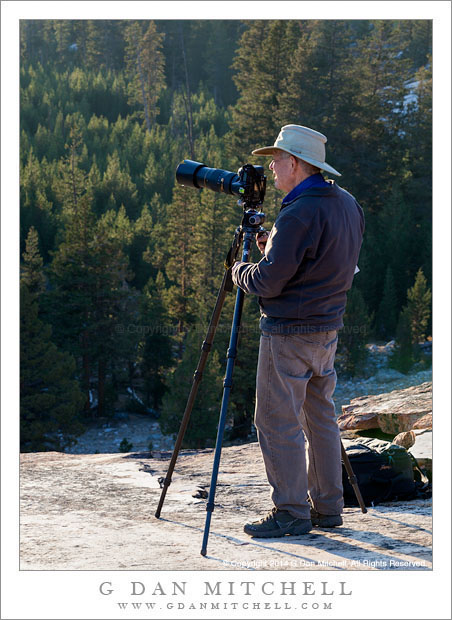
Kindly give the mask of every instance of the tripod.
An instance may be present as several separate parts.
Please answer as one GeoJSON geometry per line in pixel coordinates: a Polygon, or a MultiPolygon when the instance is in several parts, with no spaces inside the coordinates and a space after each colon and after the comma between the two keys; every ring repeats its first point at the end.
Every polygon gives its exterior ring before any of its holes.
{"type": "MultiPolygon", "coordinates": [[[[251,249],[251,245],[256,233],[260,230],[265,216],[252,208],[245,210],[241,226],[236,231],[235,236],[225,262],[225,271],[208,328],[206,337],[202,344],[201,353],[195,373],[171,459],[166,476],[164,480],[161,494],[155,517],[160,518],[161,511],[168,488],[170,486],[173,472],[186,430],[203,372],[219,320],[227,291],[231,292],[233,288],[231,269],[237,257],[243,239],[242,262],[248,262],[251,249]]],[[[201,553],[204,557],[207,553],[207,546],[212,514],[215,506],[214,502],[229,398],[232,385],[232,378],[235,361],[237,354],[237,346],[242,314],[244,298],[244,291],[238,287],[237,291],[228,350],[226,369],[223,385],[223,391],[211,479],[206,507],[207,512],[201,553]]],[[[341,442],[342,457],[351,485],[354,490],[360,506],[363,513],[367,512],[347,455],[341,442]]]]}

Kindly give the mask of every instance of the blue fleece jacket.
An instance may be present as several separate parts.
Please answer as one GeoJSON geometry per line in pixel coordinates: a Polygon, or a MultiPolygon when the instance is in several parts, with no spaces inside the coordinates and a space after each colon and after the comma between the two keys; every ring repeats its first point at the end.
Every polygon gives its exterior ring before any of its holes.
{"type": "Polygon", "coordinates": [[[342,318],[345,310],[346,294],[351,287],[364,232],[364,217],[362,209],[353,196],[332,181],[304,188],[293,199],[288,195],[272,228],[266,245],[264,257],[257,264],[237,262],[231,271],[234,283],[248,293],[258,295],[261,309],[261,328],[266,331],[286,333],[296,331],[306,332],[338,329],[343,326],[342,318]]]}

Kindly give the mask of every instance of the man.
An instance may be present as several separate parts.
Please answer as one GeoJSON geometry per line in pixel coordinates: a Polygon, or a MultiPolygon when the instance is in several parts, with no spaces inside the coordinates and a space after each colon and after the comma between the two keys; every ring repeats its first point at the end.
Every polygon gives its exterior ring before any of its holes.
{"type": "Polygon", "coordinates": [[[285,125],[273,145],[255,150],[254,155],[272,155],[270,166],[276,187],[286,193],[280,211],[268,237],[258,236],[257,243],[264,255],[257,264],[237,262],[231,271],[234,283],[248,293],[258,296],[261,309],[261,336],[256,384],[256,401],[255,422],[274,506],[267,516],[244,527],[245,533],[258,538],[306,534],[313,526],[334,527],[342,524],[343,496],[340,437],[332,397],[336,383],[334,360],[337,344],[337,330],[343,326],[347,290],[351,287],[358,259],[364,228],[364,213],[354,197],[331,181],[324,180],[321,170],[340,176],[325,160],[326,136],[316,131],[299,125],[285,125]],[[306,460],[305,437],[309,446],[306,460]]]}

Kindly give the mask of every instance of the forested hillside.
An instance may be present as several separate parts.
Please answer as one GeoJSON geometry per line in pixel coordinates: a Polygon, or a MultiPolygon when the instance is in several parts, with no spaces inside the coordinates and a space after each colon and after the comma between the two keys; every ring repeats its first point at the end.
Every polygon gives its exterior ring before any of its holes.
{"type": "MultiPolygon", "coordinates": [[[[246,162],[267,165],[267,160],[249,155],[253,148],[273,143],[282,124],[295,123],[311,127],[328,135],[327,160],[343,174],[337,183],[355,195],[366,213],[366,233],[355,283],[350,295],[338,359],[341,373],[359,373],[364,344],[370,337],[387,341],[395,337],[399,344],[395,361],[406,370],[416,356],[413,346],[429,334],[431,292],[431,117],[432,95],[431,21],[403,20],[222,21],[22,20],[21,25],[21,137],[20,141],[21,255],[21,444],[23,450],[64,449],[90,420],[129,406],[159,413],[163,432],[177,432],[206,327],[222,277],[224,259],[242,215],[233,197],[181,187],[175,183],[175,168],[185,157],[233,171],[246,162]]],[[[187,435],[187,445],[200,447],[215,436],[234,295],[229,295],[187,435]]],[[[231,403],[230,437],[246,437],[251,427],[258,340],[258,306],[255,298],[247,298],[231,403]]],[[[274,222],[282,196],[269,183],[264,206],[269,227],[274,222]]]]}

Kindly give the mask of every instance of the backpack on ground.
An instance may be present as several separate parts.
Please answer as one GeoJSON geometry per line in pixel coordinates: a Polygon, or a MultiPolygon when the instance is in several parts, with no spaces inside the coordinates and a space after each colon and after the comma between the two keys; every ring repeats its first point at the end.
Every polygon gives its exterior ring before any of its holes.
{"type": "MultiPolygon", "coordinates": [[[[343,444],[359,486],[365,505],[370,506],[383,502],[394,501],[401,501],[431,496],[431,486],[428,479],[419,467],[414,457],[404,447],[377,439],[360,438],[356,440],[343,440],[343,444]]],[[[345,506],[357,506],[358,502],[343,465],[342,471],[345,506]]]]}

